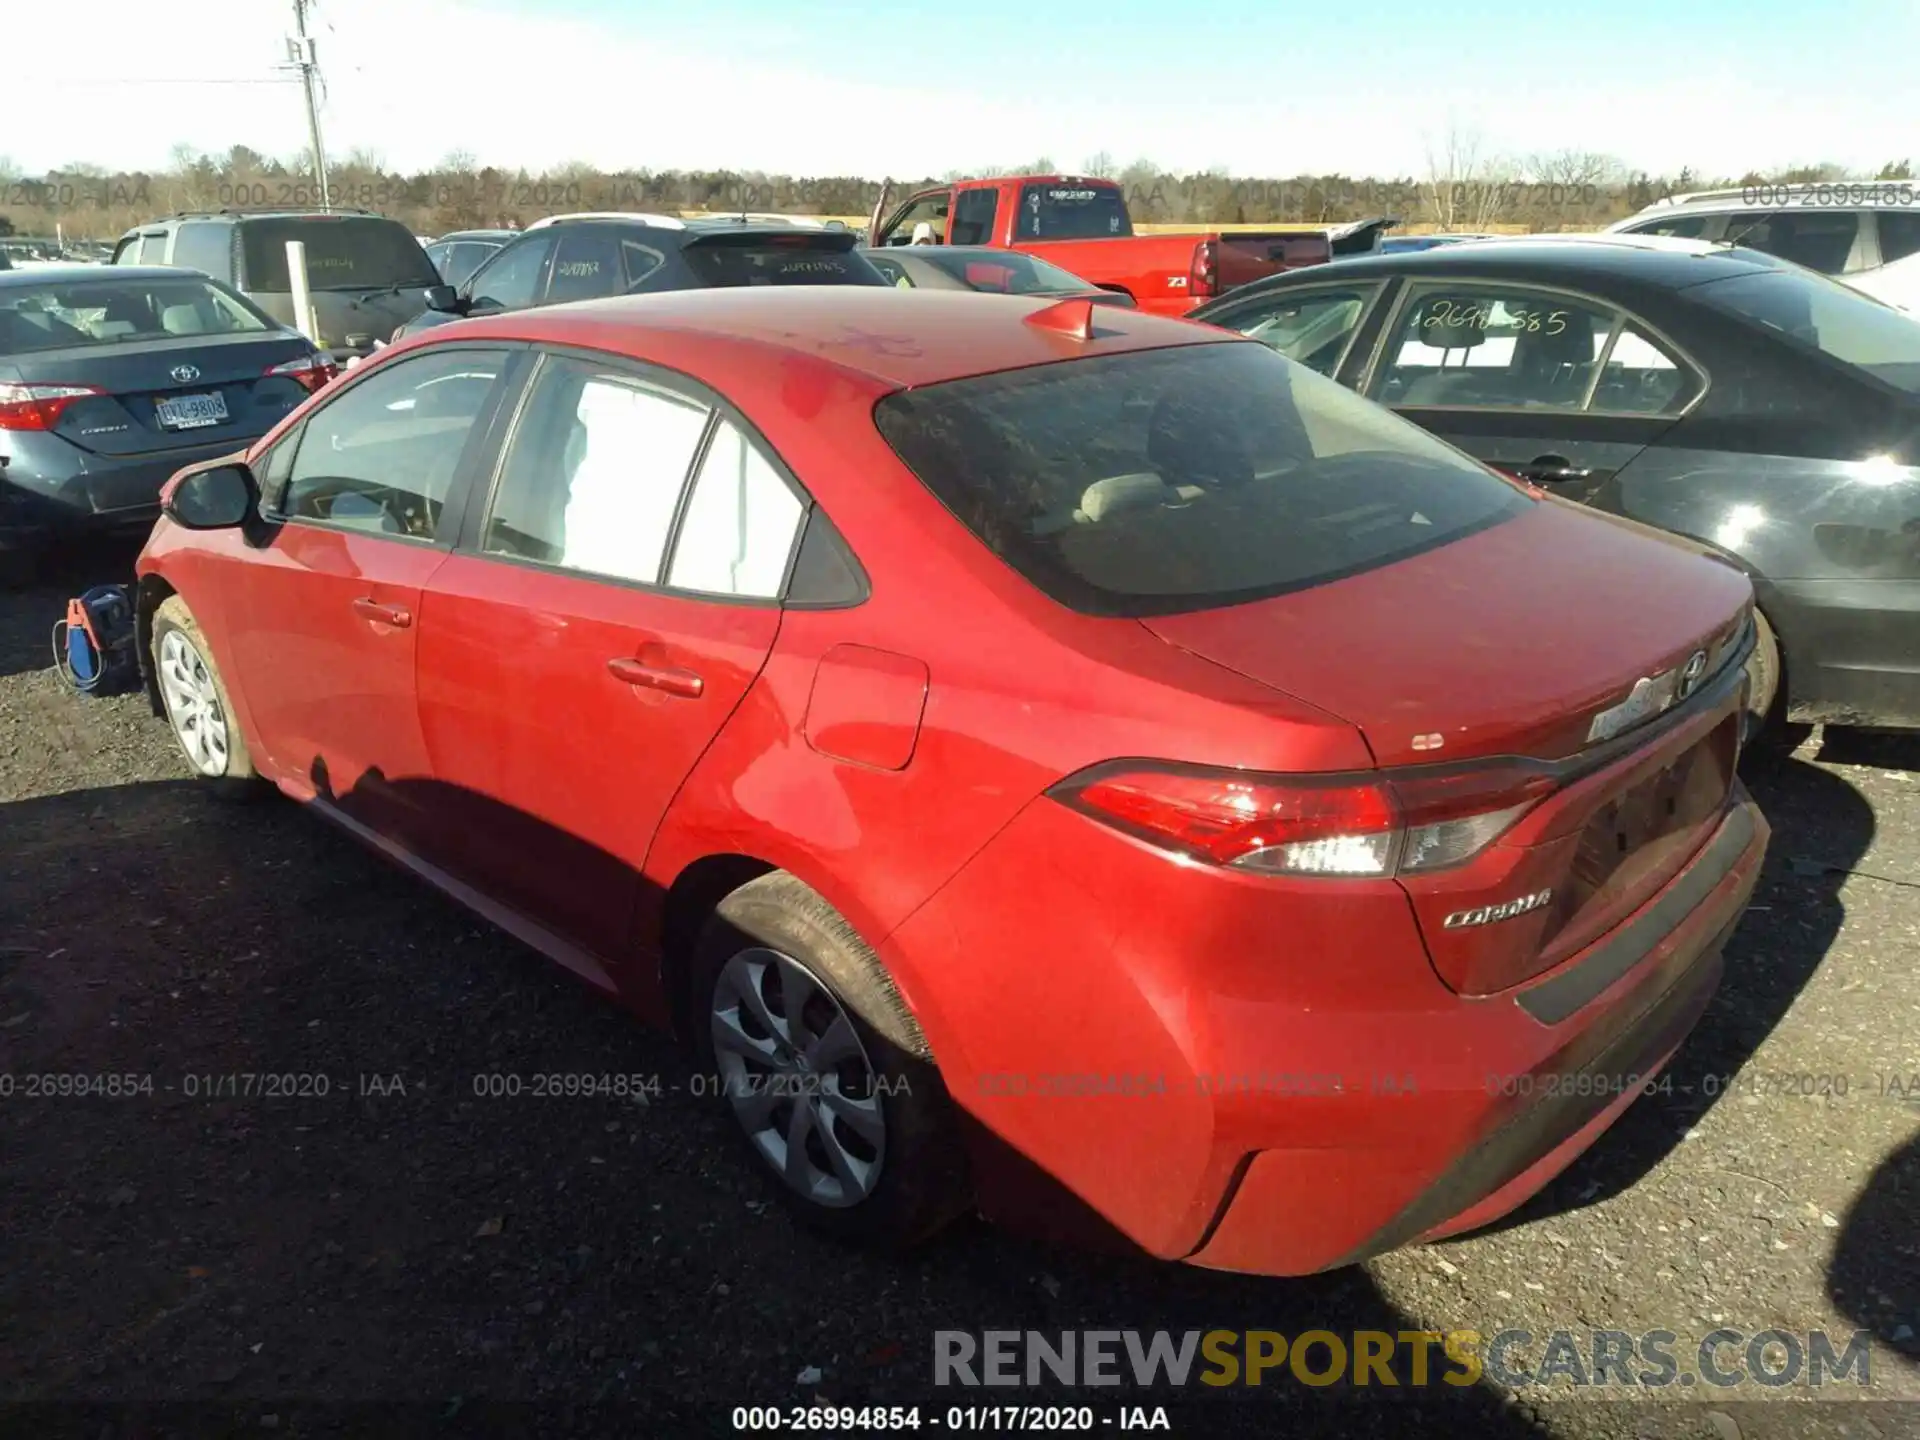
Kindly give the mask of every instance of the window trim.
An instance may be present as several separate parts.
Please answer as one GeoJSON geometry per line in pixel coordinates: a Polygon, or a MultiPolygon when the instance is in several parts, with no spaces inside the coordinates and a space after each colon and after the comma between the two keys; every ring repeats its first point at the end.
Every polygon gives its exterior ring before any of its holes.
{"type": "Polygon", "coordinates": [[[1274,288],[1257,296],[1246,297],[1239,305],[1226,307],[1220,315],[1205,322],[1233,330],[1247,339],[1259,341],[1258,337],[1239,329],[1235,319],[1236,314],[1256,310],[1260,302],[1277,296],[1290,300],[1334,292],[1359,292],[1363,294],[1362,308],[1332,369],[1324,373],[1326,378],[1336,379],[1347,366],[1357,341],[1366,330],[1384,291],[1392,280],[1392,276],[1377,276],[1344,282],[1323,280],[1316,276],[1315,283],[1274,288]]]}
{"type": "Polygon", "coordinates": [[[488,444],[504,397],[510,393],[515,364],[526,347],[524,342],[474,340],[427,346],[386,363],[360,370],[323,401],[268,447],[269,451],[290,440],[294,446],[286,489],[290,491],[295,467],[312,421],[371,379],[425,359],[457,352],[504,353],[504,364],[465,439],[433,537],[373,531],[312,517],[289,515],[279,508],[269,512],[263,492],[258,510],[262,520],[274,525],[292,525],[449,551],[454,548],[468,510],[474,469],[488,444]]]}
{"type": "Polygon", "coordinates": [[[1579,409],[1549,409],[1511,405],[1467,405],[1387,406],[1397,412],[1403,408],[1444,413],[1477,413],[1536,416],[1549,415],[1678,422],[1699,407],[1712,388],[1711,372],[1663,329],[1646,321],[1642,315],[1621,302],[1582,290],[1526,279],[1506,279],[1476,275],[1455,281],[1426,274],[1408,275],[1375,342],[1373,351],[1353,388],[1373,403],[1388,404],[1373,393],[1392,339],[1411,304],[1427,294],[1493,291],[1498,295],[1510,291],[1565,297],[1615,317],[1607,343],[1596,358],[1595,371],[1579,409]],[[1607,360],[1625,324],[1631,324],[1694,376],[1699,386],[1680,409],[1651,415],[1643,411],[1588,409],[1607,360]]]}
{"type": "MultiPolygon", "coordinates": [[[[456,552],[482,560],[639,592],[715,603],[784,609],[807,526],[819,504],[770,441],[730,400],[696,378],[659,363],[583,345],[555,342],[529,346],[533,357],[507,408],[509,414],[487,461],[487,474],[474,477],[473,498],[452,545],[456,552]],[[708,417],[683,475],[654,581],[607,575],[557,563],[495,553],[484,549],[484,538],[512,446],[540,378],[550,360],[570,360],[620,375],[703,407],[708,417]],[[800,516],[793,533],[776,595],[750,596],[696,590],[667,584],[695,483],[722,418],[735,426],[800,503],[800,516]]],[[[872,589],[864,566],[843,537],[843,544],[860,579],[861,604],[872,589]]],[[[835,602],[826,608],[847,608],[849,602],[835,602]]]]}

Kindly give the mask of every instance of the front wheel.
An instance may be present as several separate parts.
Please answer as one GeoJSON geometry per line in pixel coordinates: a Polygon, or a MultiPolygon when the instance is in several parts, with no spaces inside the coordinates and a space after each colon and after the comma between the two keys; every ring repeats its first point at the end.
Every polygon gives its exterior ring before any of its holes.
{"type": "Polygon", "coordinates": [[[154,614],[150,655],[169,724],[191,768],[217,794],[236,797],[254,792],[258,787],[246,743],[234,715],[226,687],[212,659],[204,636],[182,598],[175,594],[163,601],[154,614]]]}
{"type": "Polygon", "coordinates": [[[969,1206],[970,1196],[953,1107],[916,1024],[873,952],[822,897],[791,875],[776,871],[741,887],[723,900],[702,935],[692,975],[695,1037],[706,1079],[724,1102],[746,1145],[797,1217],[815,1229],[881,1249],[900,1249],[924,1239],[969,1206]]]}

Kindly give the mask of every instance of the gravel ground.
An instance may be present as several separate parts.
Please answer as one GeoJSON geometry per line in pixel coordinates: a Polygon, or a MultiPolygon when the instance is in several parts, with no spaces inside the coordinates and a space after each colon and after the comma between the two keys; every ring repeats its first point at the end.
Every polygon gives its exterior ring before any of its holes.
{"type": "Polygon", "coordinates": [[[967,1223],[909,1262],[863,1258],[793,1229],[733,1148],[720,1115],[688,1093],[684,1057],[513,943],[282,800],[236,810],[206,801],[142,698],[92,701],[68,693],[49,665],[46,628],[83,579],[124,572],[124,552],[79,556],[37,590],[0,597],[0,1072],[150,1076],[150,1094],[0,1100],[0,1431],[25,1434],[510,1433],[729,1434],[735,1404],[921,1404],[928,1416],[1000,1393],[933,1390],[934,1330],[1115,1328],[1325,1330],[1668,1328],[1690,1343],[1712,1329],[1873,1332],[1871,1384],[1614,1399],[1571,1387],[1447,1387],[1393,1395],[1286,1384],[1204,1395],[1187,1390],[1100,1396],[1103,1420],[1121,1403],[1165,1406],[1174,1433],[1531,1436],[1920,1435],[1920,1103],[1891,1092],[1920,1080],[1913,965],[1920,954],[1920,741],[1818,734],[1753,785],[1777,829],[1766,878],[1731,948],[1723,992],[1676,1064],[1672,1094],[1648,1096],[1548,1193],[1496,1230],[1324,1277],[1276,1282],[1058,1251],[967,1223]],[[473,1077],[491,1072],[659,1075],[652,1100],[479,1098],[473,1077]],[[240,1073],[326,1077],[326,1096],[207,1098],[189,1077],[240,1073]]]}

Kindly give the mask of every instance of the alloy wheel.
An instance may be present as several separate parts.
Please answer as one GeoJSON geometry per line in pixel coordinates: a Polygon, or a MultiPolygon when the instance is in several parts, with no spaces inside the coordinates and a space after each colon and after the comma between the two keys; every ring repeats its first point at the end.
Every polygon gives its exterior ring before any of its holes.
{"type": "Polygon", "coordinates": [[[164,633],[159,647],[158,676],[170,722],[190,762],[203,776],[218,777],[226,773],[229,756],[228,720],[211,672],[202,656],[183,632],[170,629],[164,633]]]}
{"type": "Polygon", "coordinates": [[[710,1026],[721,1087],[752,1146],[793,1191],[810,1202],[833,1208],[851,1207],[873,1194],[885,1155],[886,1125],[881,1100],[884,1087],[850,1017],[825,983],[793,957],[764,947],[744,949],[727,961],[716,982],[711,1003],[710,1026]]]}

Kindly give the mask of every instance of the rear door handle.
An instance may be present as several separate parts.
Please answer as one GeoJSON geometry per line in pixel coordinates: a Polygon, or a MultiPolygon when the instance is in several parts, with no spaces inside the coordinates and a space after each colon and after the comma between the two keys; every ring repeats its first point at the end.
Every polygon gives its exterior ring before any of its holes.
{"type": "Polygon", "coordinates": [[[607,662],[608,671],[616,678],[632,686],[656,689],[683,698],[699,698],[704,692],[704,679],[697,674],[685,669],[650,665],[629,657],[616,657],[607,662]]]}
{"type": "Polygon", "coordinates": [[[354,613],[362,618],[388,625],[394,628],[407,628],[412,622],[411,611],[401,606],[384,604],[369,597],[361,597],[351,602],[354,613]]]}

